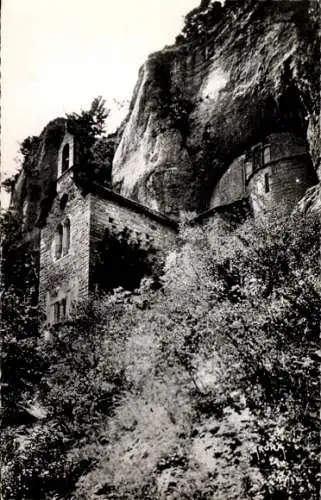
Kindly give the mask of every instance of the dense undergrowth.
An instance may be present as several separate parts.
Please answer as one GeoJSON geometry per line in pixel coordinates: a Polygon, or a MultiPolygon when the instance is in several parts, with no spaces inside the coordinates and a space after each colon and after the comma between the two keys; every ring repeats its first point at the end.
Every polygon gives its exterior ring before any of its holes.
{"type": "Polygon", "coordinates": [[[3,377],[7,384],[3,399],[4,411],[2,488],[4,499],[63,499],[83,500],[106,499],[203,499],[228,500],[317,499],[319,478],[319,390],[318,367],[320,359],[319,341],[320,291],[319,217],[298,215],[265,226],[247,222],[231,234],[218,234],[213,242],[204,230],[187,226],[181,229],[181,248],[168,257],[161,287],[157,291],[147,279],[134,292],[118,291],[80,306],[70,322],[52,331],[50,339],[43,333],[36,339],[29,336],[32,315],[20,298],[10,315],[12,296],[4,322],[3,377]]]}

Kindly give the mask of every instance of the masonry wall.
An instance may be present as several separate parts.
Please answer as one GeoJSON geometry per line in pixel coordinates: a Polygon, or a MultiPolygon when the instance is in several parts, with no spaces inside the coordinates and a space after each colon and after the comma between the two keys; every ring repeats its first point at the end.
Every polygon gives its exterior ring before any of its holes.
{"type": "Polygon", "coordinates": [[[50,304],[62,297],[67,296],[67,310],[73,301],[86,298],[89,290],[89,274],[90,226],[90,195],[84,196],[72,180],[72,171],[68,170],[58,181],[57,186],[58,192],[48,216],[46,226],[41,230],[40,262],[39,302],[48,318],[49,315],[50,304]],[[68,254],[56,260],[54,256],[54,241],[57,228],[59,224],[64,222],[67,217],[70,222],[70,246],[68,254]],[[65,207],[61,208],[61,199],[67,195],[67,202],[65,207]]]}
{"type": "Polygon", "coordinates": [[[314,171],[309,166],[309,158],[303,157],[284,159],[271,164],[260,170],[250,179],[248,188],[250,193],[250,197],[255,217],[273,215],[285,215],[291,212],[294,208],[296,204],[304,195],[307,189],[314,184],[314,171]],[[269,191],[265,192],[266,174],[268,177],[269,191]]]}
{"type": "Polygon", "coordinates": [[[233,161],[214,188],[210,203],[210,208],[229,204],[241,199],[247,194],[250,195],[255,217],[260,213],[276,212],[280,213],[289,212],[304,194],[306,190],[317,181],[308,152],[306,141],[302,138],[286,132],[270,134],[260,143],[248,148],[244,153],[233,161]],[[261,147],[263,163],[259,169],[253,171],[253,149],[261,147]],[[265,175],[268,175],[269,189],[265,192],[265,175]],[[268,155],[263,154],[268,150],[268,155]]]}
{"type": "Polygon", "coordinates": [[[291,212],[296,204],[304,195],[307,189],[317,182],[317,177],[312,165],[311,159],[308,153],[307,146],[303,139],[287,133],[273,134],[266,139],[266,143],[270,144],[271,157],[269,162],[249,177],[247,187],[253,209],[254,216],[283,215],[291,212]],[[268,182],[268,189],[266,189],[266,182],[268,182]]]}
{"type": "Polygon", "coordinates": [[[91,258],[90,263],[90,275],[91,289],[95,289],[94,274],[95,268],[99,254],[99,249],[105,236],[106,230],[111,234],[117,236],[125,230],[128,235],[128,241],[143,249],[153,248],[162,253],[164,253],[176,244],[176,232],[174,228],[165,225],[143,213],[134,210],[134,209],[123,206],[114,201],[101,198],[97,195],[91,194],[90,251],[91,258]]]}
{"type": "Polygon", "coordinates": [[[246,191],[245,184],[244,174],[243,169],[243,162],[244,156],[235,159],[220,179],[214,188],[210,202],[210,209],[222,205],[226,205],[240,199],[245,196],[246,191]]]}
{"type": "Polygon", "coordinates": [[[209,239],[213,243],[220,244],[221,239],[226,239],[227,235],[232,234],[237,227],[245,222],[247,219],[252,217],[252,211],[250,206],[248,197],[244,197],[236,202],[211,209],[198,216],[193,221],[194,225],[201,226],[206,233],[209,239]]]}

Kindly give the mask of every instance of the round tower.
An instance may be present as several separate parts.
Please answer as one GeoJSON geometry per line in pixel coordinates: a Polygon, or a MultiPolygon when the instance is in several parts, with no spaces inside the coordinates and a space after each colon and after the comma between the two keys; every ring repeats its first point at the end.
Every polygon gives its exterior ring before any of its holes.
{"type": "Polygon", "coordinates": [[[317,177],[313,167],[306,143],[304,139],[289,133],[270,134],[263,142],[252,147],[245,156],[245,175],[247,190],[255,217],[270,215],[280,216],[290,213],[296,204],[303,196],[308,188],[317,182],[317,177]]]}

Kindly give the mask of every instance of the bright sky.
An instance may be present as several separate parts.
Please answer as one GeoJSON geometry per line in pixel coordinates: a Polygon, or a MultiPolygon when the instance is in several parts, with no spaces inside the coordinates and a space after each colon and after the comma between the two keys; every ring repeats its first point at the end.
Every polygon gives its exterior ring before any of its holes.
{"type": "MultiPolygon", "coordinates": [[[[122,101],[130,98],[136,82],[139,68],[150,53],[172,43],[182,27],[184,15],[199,4],[200,0],[27,0],[2,0],[1,40],[2,56],[1,79],[2,92],[1,113],[1,169],[2,179],[17,169],[15,159],[21,140],[30,135],[38,135],[49,121],[68,112],[87,109],[95,96],[102,95],[111,106],[114,99],[122,101]]],[[[115,112],[114,122],[120,119],[120,113],[115,112]]]]}

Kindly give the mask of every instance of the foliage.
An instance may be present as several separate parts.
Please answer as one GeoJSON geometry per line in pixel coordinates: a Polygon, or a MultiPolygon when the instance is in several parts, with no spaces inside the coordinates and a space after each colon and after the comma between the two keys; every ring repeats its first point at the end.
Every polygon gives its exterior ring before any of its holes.
{"type": "Polygon", "coordinates": [[[2,394],[2,402],[3,406],[2,421],[4,428],[17,422],[23,422],[28,419],[24,406],[33,393],[34,387],[38,382],[42,372],[42,362],[36,351],[37,330],[38,324],[37,308],[25,297],[18,296],[11,288],[2,294],[2,312],[1,335],[2,342],[1,359],[2,381],[3,379],[2,394]]]}
{"type": "Polygon", "coordinates": [[[16,422],[22,422],[28,418],[24,405],[33,392],[33,387],[40,379],[42,368],[42,363],[36,352],[36,341],[38,333],[38,310],[34,299],[37,294],[36,283],[38,278],[35,273],[34,256],[28,249],[26,245],[21,246],[21,226],[19,218],[13,210],[8,210],[0,215],[0,225],[2,237],[1,248],[1,339],[2,343],[1,356],[1,368],[3,380],[2,393],[3,410],[2,415],[2,423],[4,428],[16,422]]]}
{"type": "Polygon", "coordinates": [[[193,40],[199,40],[207,36],[210,29],[222,19],[223,13],[223,8],[221,2],[217,1],[206,0],[201,2],[200,6],[189,12],[185,17],[185,21],[183,29],[181,33],[177,38],[177,43],[193,40]]]}
{"type": "MultiPolygon", "coordinates": [[[[2,444],[4,461],[3,480],[3,498],[17,499],[34,498],[41,493],[41,498],[52,498],[55,493],[62,495],[73,489],[76,480],[83,471],[90,469],[90,461],[83,457],[78,460],[68,457],[68,450],[73,446],[80,449],[89,442],[94,442],[105,428],[105,419],[112,411],[114,400],[121,391],[126,382],[122,376],[121,343],[122,337],[113,338],[111,328],[108,332],[109,342],[106,342],[107,318],[112,307],[101,302],[79,306],[73,321],[60,325],[50,333],[50,340],[32,338],[35,355],[29,360],[31,373],[34,379],[24,405],[34,418],[22,420],[16,428],[12,420],[2,444]],[[99,319],[103,317],[103,325],[99,319]]],[[[113,304],[113,313],[126,330],[121,320],[122,309],[113,304]]],[[[26,343],[19,343],[18,348],[26,352],[26,343]]],[[[31,336],[30,325],[26,325],[27,330],[31,336]]],[[[15,397],[19,400],[19,392],[14,392],[15,397]]]]}
{"type": "Polygon", "coordinates": [[[67,115],[68,125],[73,133],[77,134],[78,137],[82,137],[85,141],[84,148],[91,147],[96,139],[102,136],[104,132],[105,121],[109,113],[105,106],[105,100],[100,96],[94,99],[89,110],[78,113],[72,113],[67,115]]]}
{"type": "Polygon", "coordinates": [[[101,242],[93,252],[95,256],[95,263],[93,267],[92,274],[93,281],[97,284],[100,290],[110,291],[117,287],[121,287],[127,290],[132,290],[138,288],[143,277],[153,277],[155,284],[158,282],[158,278],[161,273],[161,257],[160,252],[157,253],[151,240],[143,240],[141,233],[134,234],[126,227],[122,230],[118,232],[116,228],[105,231],[105,235],[101,242]]]}
{"type": "Polygon", "coordinates": [[[21,440],[15,430],[7,455],[5,474],[5,498],[34,498],[36,491],[42,492],[42,498],[53,498],[57,495],[75,500],[114,499],[249,499],[258,500],[280,498],[298,500],[318,498],[318,422],[316,415],[320,404],[318,375],[320,302],[319,239],[320,223],[317,216],[297,216],[269,224],[247,222],[232,231],[201,229],[183,225],[180,234],[181,247],[167,257],[161,289],[155,290],[151,279],[143,280],[140,288],[129,292],[118,289],[101,299],[80,307],[71,322],[55,327],[50,341],[39,343],[37,351],[47,368],[34,387],[37,403],[45,409],[45,416],[35,425],[25,430],[24,445],[13,454],[12,450],[21,440]]]}
{"type": "Polygon", "coordinates": [[[18,172],[7,178],[3,181],[2,180],[1,187],[2,185],[7,193],[11,194],[13,188],[20,174],[20,169],[18,172]]]}
{"type": "Polygon", "coordinates": [[[22,157],[22,165],[23,171],[29,175],[33,175],[35,171],[35,168],[37,164],[37,160],[39,153],[39,147],[41,143],[41,136],[29,136],[23,140],[20,146],[19,152],[22,157]]]}
{"type": "Polygon", "coordinates": [[[169,104],[168,102],[169,115],[174,127],[178,129],[181,133],[183,140],[185,140],[189,132],[189,117],[194,108],[194,106],[191,101],[185,98],[181,90],[175,86],[171,90],[171,96],[169,104]]]}
{"type": "Polygon", "coordinates": [[[35,157],[37,154],[38,148],[40,144],[40,137],[36,136],[29,136],[24,139],[20,145],[19,149],[19,153],[21,156],[22,164],[22,168],[20,166],[19,170],[9,177],[4,180],[1,184],[8,193],[11,193],[14,186],[21,173],[22,169],[26,172],[31,175],[33,174],[35,165],[35,157]]]}
{"type": "Polygon", "coordinates": [[[2,236],[1,255],[1,288],[4,293],[3,298],[4,303],[11,294],[21,298],[30,298],[33,304],[37,301],[38,285],[38,276],[37,272],[39,255],[30,241],[23,241],[22,234],[22,224],[21,217],[14,209],[9,209],[1,214],[0,219],[0,231],[2,236]]]}
{"type": "Polygon", "coordinates": [[[29,136],[23,140],[20,146],[19,152],[23,155],[24,159],[25,158],[36,151],[39,145],[40,138],[37,136],[29,136]]]}
{"type": "Polygon", "coordinates": [[[96,97],[93,101],[89,110],[78,113],[72,113],[67,115],[68,130],[77,138],[78,151],[77,152],[77,178],[85,187],[87,182],[94,181],[107,185],[110,183],[111,164],[115,147],[115,141],[113,136],[109,137],[105,137],[105,123],[109,113],[105,101],[102,97],[96,97]]]}

